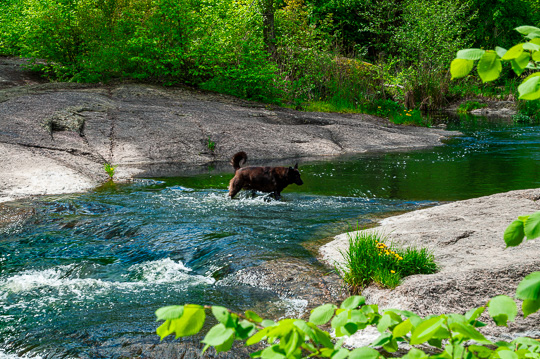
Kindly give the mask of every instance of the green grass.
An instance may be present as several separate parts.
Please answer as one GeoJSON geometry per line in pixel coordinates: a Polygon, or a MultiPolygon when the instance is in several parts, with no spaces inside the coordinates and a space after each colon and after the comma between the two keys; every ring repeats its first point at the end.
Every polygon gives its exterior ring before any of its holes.
{"type": "Polygon", "coordinates": [[[461,103],[458,108],[457,111],[458,114],[464,114],[468,113],[473,110],[476,109],[487,107],[487,104],[481,103],[477,101],[468,101],[461,103]]]}
{"type": "Polygon", "coordinates": [[[344,280],[348,285],[352,294],[359,294],[362,289],[374,282],[383,287],[390,288],[395,288],[405,276],[417,274],[428,274],[435,273],[438,269],[433,256],[427,249],[411,247],[403,248],[396,248],[391,244],[385,244],[387,238],[379,233],[375,232],[359,231],[349,239],[349,248],[347,252],[342,254],[346,261],[345,267],[339,268],[344,280]]]}

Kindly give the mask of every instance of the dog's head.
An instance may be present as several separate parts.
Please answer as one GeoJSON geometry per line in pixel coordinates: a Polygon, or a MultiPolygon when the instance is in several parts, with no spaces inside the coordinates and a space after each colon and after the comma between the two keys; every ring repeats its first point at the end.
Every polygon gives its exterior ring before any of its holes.
{"type": "Polygon", "coordinates": [[[294,167],[289,167],[288,172],[288,179],[289,183],[293,183],[298,185],[302,185],[304,183],[303,182],[300,176],[300,172],[298,170],[298,163],[296,163],[294,167]]]}

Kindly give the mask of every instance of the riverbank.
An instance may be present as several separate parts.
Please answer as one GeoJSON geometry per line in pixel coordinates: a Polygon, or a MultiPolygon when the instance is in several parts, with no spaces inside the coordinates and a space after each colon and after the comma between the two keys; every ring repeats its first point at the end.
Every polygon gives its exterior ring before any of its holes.
{"type": "MultiPolygon", "coordinates": [[[[422,316],[447,313],[463,313],[470,309],[485,305],[490,298],[503,294],[513,296],[519,282],[529,273],[540,270],[540,240],[527,241],[517,247],[505,249],[503,234],[507,226],[520,215],[530,214],[540,210],[540,188],[503,193],[451,203],[407,213],[382,220],[379,227],[367,230],[385,234],[390,242],[405,246],[425,247],[432,251],[440,268],[439,272],[429,275],[416,275],[405,278],[402,284],[393,290],[383,289],[372,284],[362,292],[368,303],[376,303],[381,308],[396,308],[412,311],[422,316]]],[[[490,325],[481,332],[503,339],[524,335],[540,337],[539,321],[540,313],[533,314],[524,319],[520,309],[515,323],[509,323],[508,329],[490,325]]],[[[319,248],[321,257],[328,265],[345,264],[339,251],[347,251],[350,232],[337,236],[335,240],[319,248]]],[[[349,340],[350,345],[363,345],[372,338],[358,335],[349,340]]],[[[491,322],[484,314],[486,322],[491,322]]]]}
{"type": "Polygon", "coordinates": [[[387,120],[369,115],[302,112],[184,88],[169,88],[137,84],[99,85],[85,85],[70,83],[45,83],[19,70],[17,61],[3,57],[0,76],[0,166],[3,170],[0,174],[0,203],[33,195],[58,194],[90,190],[109,179],[102,166],[107,162],[118,166],[114,178],[122,182],[135,176],[150,177],[177,175],[209,164],[226,165],[233,154],[241,150],[247,152],[251,163],[287,162],[345,154],[375,151],[393,151],[422,148],[440,145],[443,138],[457,134],[437,129],[393,125],[387,120]]]}

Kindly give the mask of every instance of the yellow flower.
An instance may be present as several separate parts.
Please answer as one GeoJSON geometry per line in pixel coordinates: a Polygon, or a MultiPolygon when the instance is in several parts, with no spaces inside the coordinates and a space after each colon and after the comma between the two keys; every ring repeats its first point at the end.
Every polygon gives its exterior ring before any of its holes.
{"type": "Polygon", "coordinates": [[[407,113],[406,116],[413,116],[409,113],[407,113]]]}
{"type": "Polygon", "coordinates": [[[389,271],[393,274],[396,272],[393,270],[389,271]]]}
{"type": "Polygon", "coordinates": [[[378,106],[379,110],[381,107],[382,106],[378,106]]]}

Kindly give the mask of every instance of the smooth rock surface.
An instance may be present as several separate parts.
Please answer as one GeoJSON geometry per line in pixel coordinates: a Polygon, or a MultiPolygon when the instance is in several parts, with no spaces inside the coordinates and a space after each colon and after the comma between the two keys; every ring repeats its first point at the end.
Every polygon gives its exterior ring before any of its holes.
{"type": "MultiPolygon", "coordinates": [[[[540,240],[529,240],[517,247],[505,249],[503,234],[506,227],[520,215],[530,214],[540,210],[540,189],[515,191],[451,203],[411,212],[382,220],[380,226],[366,231],[375,231],[386,235],[389,242],[405,246],[427,247],[431,250],[440,268],[440,272],[429,275],[416,275],[408,277],[394,290],[384,289],[371,285],[363,291],[368,303],[377,303],[382,308],[395,308],[412,311],[424,316],[433,314],[454,313],[464,314],[467,310],[485,305],[491,297],[503,294],[513,296],[519,282],[529,273],[540,270],[540,240]]],[[[519,309],[518,319],[507,328],[490,325],[482,329],[483,333],[501,338],[510,338],[520,335],[540,337],[540,313],[536,313],[524,319],[519,309]]],[[[350,232],[337,236],[335,240],[319,248],[322,259],[330,265],[337,263],[344,264],[340,251],[347,251],[350,232]]],[[[483,318],[486,322],[491,322],[484,313],[483,318]]],[[[366,344],[360,340],[355,344],[366,344]]],[[[350,343],[354,344],[354,336],[350,343]]]]}
{"type": "Polygon", "coordinates": [[[370,151],[396,151],[439,145],[444,137],[455,134],[444,130],[395,125],[375,116],[301,112],[242,100],[222,95],[181,88],[167,88],[140,84],[98,85],[85,85],[69,83],[44,83],[16,69],[17,60],[0,57],[0,76],[3,80],[0,92],[0,202],[32,195],[85,191],[107,180],[102,164],[109,162],[117,166],[115,180],[127,180],[137,175],[147,177],[180,174],[191,168],[211,163],[225,164],[236,151],[244,150],[248,153],[250,164],[274,160],[315,158],[370,151]],[[208,146],[210,140],[216,145],[213,151],[208,146]]]}

